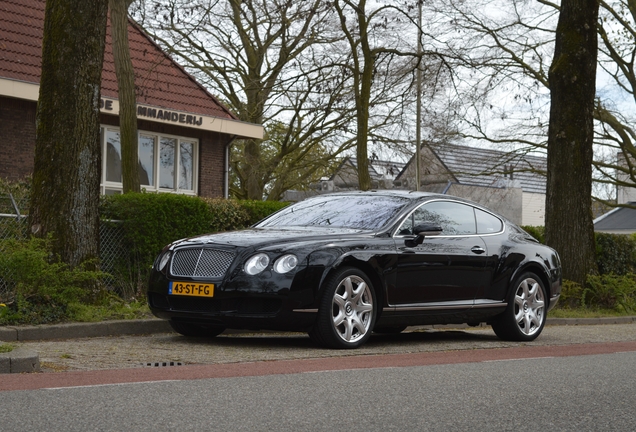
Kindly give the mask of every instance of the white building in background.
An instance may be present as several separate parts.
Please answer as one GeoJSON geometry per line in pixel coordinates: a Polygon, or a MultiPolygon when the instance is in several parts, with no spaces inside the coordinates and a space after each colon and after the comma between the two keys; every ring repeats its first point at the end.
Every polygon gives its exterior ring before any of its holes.
{"type": "MultiPolygon", "coordinates": [[[[515,223],[522,225],[543,226],[545,218],[546,179],[547,161],[545,157],[449,144],[424,144],[421,150],[420,175],[420,190],[454,195],[475,201],[505,216],[515,223]]],[[[415,166],[413,157],[394,181],[397,188],[415,189],[415,166]]]]}
{"type": "MultiPolygon", "coordinates": [[[[632,202],[636,202],[636,187],[617,186],[617,204],[624,204],[632,202]]],[[[619,172],[617,175],[617,179],[622,182],[629,183],[634,183],[634,178],[636,178],[636,173],[633,173],[631,177],[628,173],[619,172]]],[[[628,167],[627,162],[624,153],[620,152],[617,155],[617,161],[619,166],[628,167]]],[[[636,161],[632,160],[632,167],[636,167],[636,161]]]]}

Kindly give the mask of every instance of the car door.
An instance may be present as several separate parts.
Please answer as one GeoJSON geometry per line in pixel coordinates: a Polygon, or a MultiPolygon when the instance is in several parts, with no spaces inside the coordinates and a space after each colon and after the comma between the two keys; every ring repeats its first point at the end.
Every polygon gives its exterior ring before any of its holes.
{"type": "Polygon", "coordinates": [[[395,237],[397,256],[396,285],[389,291],[389,302],[392,306],[409,305],[421,305],[425,307],[456,308],[471,307],[477,293],[483,290],[488,282],[489,274],[485,269],[488,255],[486,245],[477,232],[474,207],[463,203],[446,200],[426,202],[406,218],[396,233],[395,237]],[[404,240],[413,237],[412,228],[422,224],[440,225],[444,231],[439,235],[425,238],[422,244],[412,247],[407,246],[404,240]]]}

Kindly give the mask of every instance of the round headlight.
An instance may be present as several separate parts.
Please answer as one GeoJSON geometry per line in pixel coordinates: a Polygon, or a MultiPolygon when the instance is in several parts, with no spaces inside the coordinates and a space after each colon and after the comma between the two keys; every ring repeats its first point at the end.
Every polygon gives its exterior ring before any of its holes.
{"type": "Polygon", "coordinates": [[[276,272],[281,274],[286,273],[294,269],[298,265],[298,260],[296,256],[291,254],[289,254],[281,257],[276,260],[273,267],[276,272]]]}
{"type": "Polygon", "coordinates": [[[160,259],[158,266],[158,270],[161,271],[162,271],[170,259],[171,253],[170,251],[166,251],[160,259]]]}
{"type": "Polygon", "coordinates": [[[269,262],[269,258],[265,253],[260,253],[253,256],[247,260],[244,266],[244,270],[247,274],[251,275],[255,275],[263,271],[268,266],[269,262]]]}

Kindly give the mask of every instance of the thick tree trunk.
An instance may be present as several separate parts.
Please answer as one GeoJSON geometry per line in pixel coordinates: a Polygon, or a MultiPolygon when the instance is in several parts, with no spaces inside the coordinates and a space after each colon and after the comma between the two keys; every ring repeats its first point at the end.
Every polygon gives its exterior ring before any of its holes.
{"type": "Polygon", "coordinates": [[[135,80],[134,71],[130,55],[128,39],[128,26],[127,11],[132,0],[109,0],[112,38],[112,47],[118,86],[118,90],[120,109],[119,115],[122,158],[122,174],[123,192],[140,192],[138,148],[138,139],[136,109],[135,80]]]}
{"type": "Polygon", "coordinates": [[[263,172],[260,142],[253,139],[245,140],[245,151],[244,153],[246,173],[245,182],[246,185],[247,199],[252,200],[262,200],[264,193],[264,185],[262,184],[263,172]]]}
{"type": "Polygon", "coordinates": [[[548,155],[546,217],[546,242],[558,251],[562,261],[564,278],[583,284],[587,274],[596,270],[594,233],[592,220],[591,199],[593,147],[593,116],[597,59],[597,26],[599,6],[598,0],[563,0],[556,35],[555,55],[549,73],[551,96],[550,122],[548,136],[548,155]]]}
{"type": "Polygon", "coordinates": [[[101,166],[99,135],[99,106],[107,11],[107,0],[96,1],[74,0],[47,0],[45,14],[40,91],[37,109],[36,143],[30,216],[32,231],[38,235],[54,234],[54,250],[65,263],[76,266],[88,259],[97,258],[99,253],[99,189],[101,166]]]}

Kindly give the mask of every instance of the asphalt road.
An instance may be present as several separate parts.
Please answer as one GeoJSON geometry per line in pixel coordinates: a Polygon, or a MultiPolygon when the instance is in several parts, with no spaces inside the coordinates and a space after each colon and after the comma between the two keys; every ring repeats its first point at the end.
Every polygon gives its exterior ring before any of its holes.
{"type": "MultiPolygon", "coordinates": [[[[534,431],[538,430],[587,431],[632,431],[636,422],[636,377],[636,351],[605,354],[490,360],[475,362],[418,366],[339,370],[257,376],[152,382],[0,392],[0,429],[15,431],[45,430],[50,431],[156,431],[169,430],[268,431],[279,430],[328,431],[360,430],[375,431],[534,431]]],[[[434,353],[418,353],[417,356],[430,356],[434,353]]]]}

